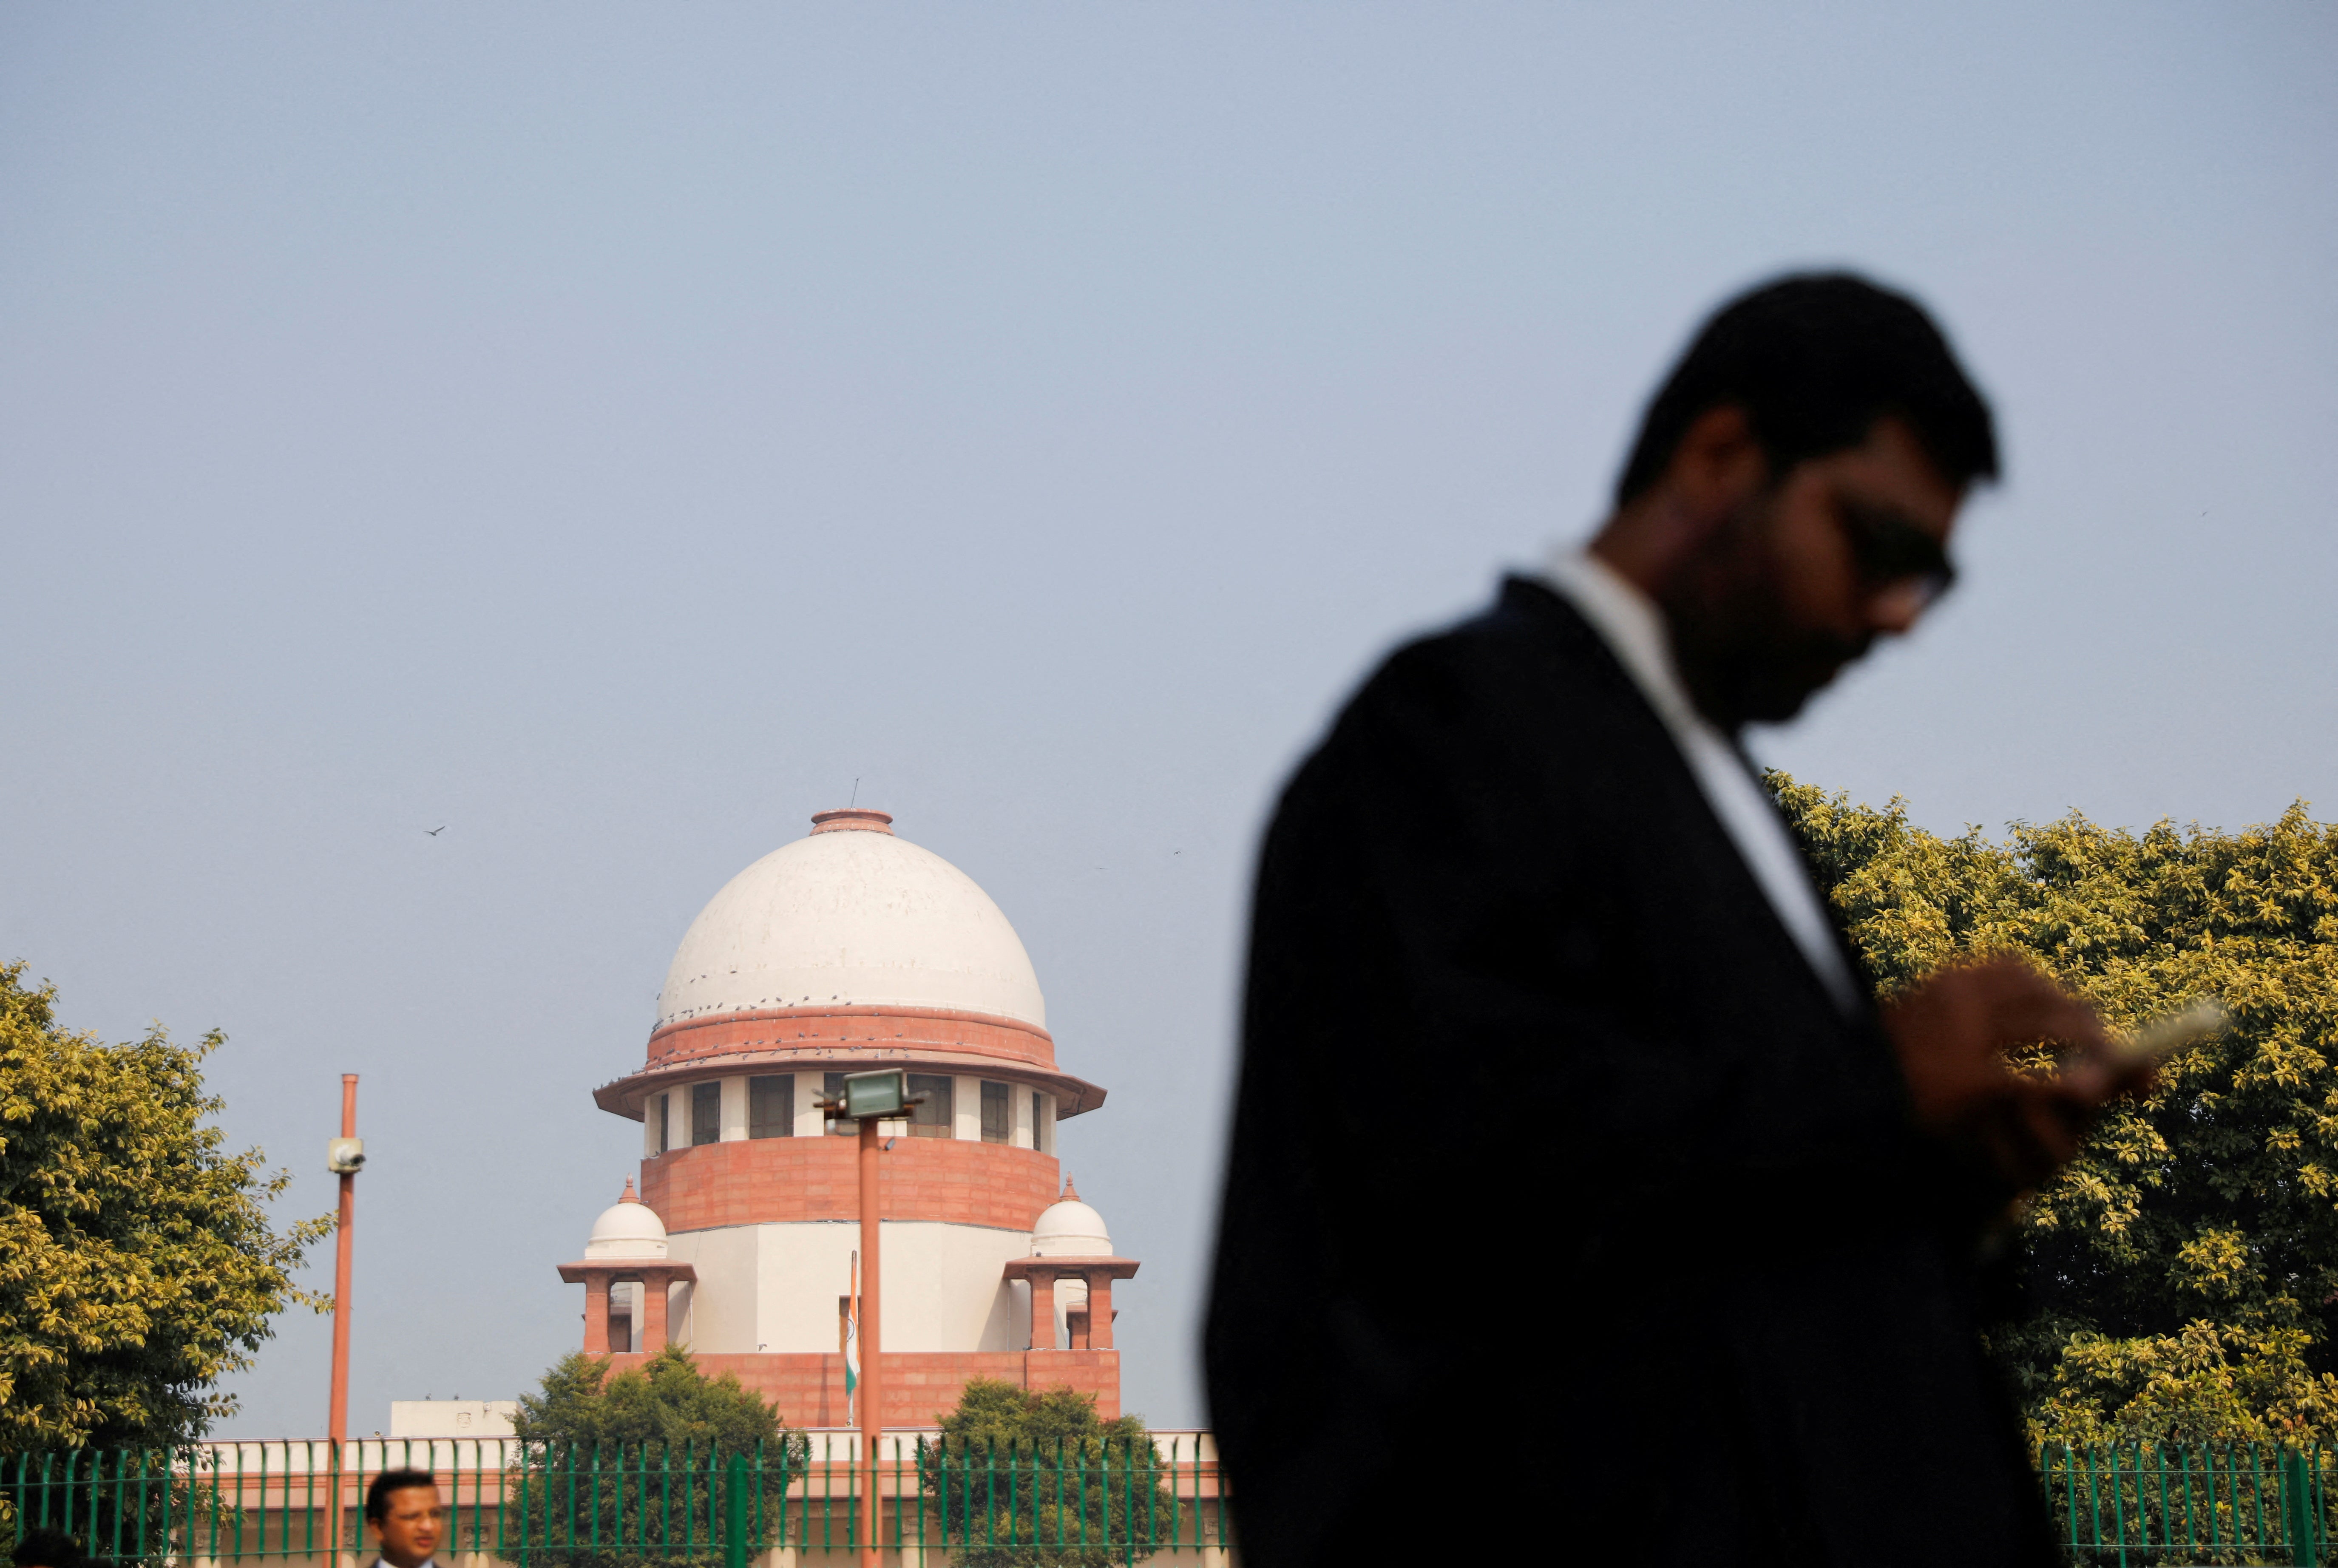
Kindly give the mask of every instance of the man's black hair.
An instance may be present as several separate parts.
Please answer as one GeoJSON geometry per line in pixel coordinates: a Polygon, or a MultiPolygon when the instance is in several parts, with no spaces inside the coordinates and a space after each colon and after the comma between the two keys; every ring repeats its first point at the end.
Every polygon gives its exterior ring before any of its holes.
{"type": "Polygon", "coordinates": [[[55,1528],[39,1528],[26,1533],[15,1544],[12,1562],[25,1568],[81,1568],[85,1560],[81,1546],[74,1537],[55,1528]]]}
{"type": "Polygon", "coordinates": [[[1706,322],[1647,408],[1636,442],[1617,484],[1616,505],[1626,505],[1657,481],[1694,421],[1716,407],[1743,408],[1776,479],[1802,462],[1863,444],[1878,418],[1893,415],[1904,420],[1941,476],[1960,488],[1999,475],[1999,457],[1990,409],[1964,372],[1938,327],[1915,301],[1851,273],[1792,275],[1761,286],[1725,305],[1706,322]]]}
{"type": "Polygon", "coordinates": [[[377,1475],[368,1488],[363,1518],[378,1524],[386,1518],[389,1496],[396,1491],[411,1487],[428,1487],[436,1491],[437,1485],[434,1475],[427,1470],[403,1468],[385,1471],[377,1475]]]}

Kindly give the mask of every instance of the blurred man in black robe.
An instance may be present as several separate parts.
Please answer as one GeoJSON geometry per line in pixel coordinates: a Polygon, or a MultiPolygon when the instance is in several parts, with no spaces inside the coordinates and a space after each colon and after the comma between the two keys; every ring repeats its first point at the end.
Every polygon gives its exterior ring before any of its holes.
{"type": "Polygon", "coordinates": [[[1881,636],[1906,632],[1953,577],[1948,544],[1966,492],[1998,471],[1990,413],[1919,306],[1852,276],[1791,277],[1740,298],[1708,322],[1649,407],[1608,518],[1589,545],[1508,582],[1485,613],[1398,651],[1367,681],[1286,789],[1259,867],[1239,1091],[1205,1346],[1210,1397],[1246,1568],[1331,1568],[1417,1554],[1661,1564],[2048,1563],[2053,1553],[2013,1417],[1980,1356],[1972,1305],[1976,1242],[2013,1198],[2068,1159],[2100,1101],[2124,1089],[2087,1007],[2016,964],[1951,969],[1881,1010],[1737,739],[1745,723],[1786,720],[1881,636]],[[2002,1050],[2042,1039],[2071,1047],[2059,1078],[2015,1077],[2002,1050]]]}

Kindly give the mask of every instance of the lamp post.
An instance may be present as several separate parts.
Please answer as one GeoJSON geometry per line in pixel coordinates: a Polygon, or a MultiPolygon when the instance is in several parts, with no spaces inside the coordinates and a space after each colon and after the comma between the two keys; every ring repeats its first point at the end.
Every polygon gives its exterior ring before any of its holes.
{"type": "Polygon", "coordinates": [[[876,1449],[881,1434],[882,1371],[880,1355],[879,1304],[880,1300],[879,1119],[868,1115],[858,1121],[859,1209],[862,1254],[866,1259],[860,1287],[860,1346],[862,1373],[860,1391],[860,1444],[866,1477],[860,1554],[861,1568],[876,1568],[879,1562],[877,1487],[879,1473],[876,1449]]]}
{"type": "Polygon", "coordinates": [[[859,1559],[861,1568],[878,1568],[879,1559],[878,1489],[880,1474],[877,1448],[881,1438],[880,1281],[879,1123],[906,1115],[918,1098],[907,1093],[905,1072],[896,1069],[846,1074],[841,1098],[819,1102],[830,1114],[857,1121],[860,1257],[859,1338],[861,1369],[859,1387],[860,1465],[863,1478],[859,1559]]]}
{"type": "Polygon", "coordinates": [[[342,1074],[341,1134],[329,1143],[329,1169],[339,1178],[339,1203],[328,1437],[337,1462],[347,1434],[347,1399],[355,1176],[366,1161],[362,1141],[356,1136],[357,1073],[342,1074]]]}
{"type": "Polygon", "coordinates": [[[332,1475],[334,1535],[333,1547],[336,1568],[353,1568],[355,1558],[341,1553],[340,1528],[350,1501],[343,1495],[344,1475],[343,1449],[347,1436],[347,1396],[354,1205],[354,1177],[366,1161],[362,1141],[356,1136],[357,1073],[342,1074],[341,1134],[328,1143],[328,1169],[339,1178],[339,1202],[328,1437],[332,1475]]]}

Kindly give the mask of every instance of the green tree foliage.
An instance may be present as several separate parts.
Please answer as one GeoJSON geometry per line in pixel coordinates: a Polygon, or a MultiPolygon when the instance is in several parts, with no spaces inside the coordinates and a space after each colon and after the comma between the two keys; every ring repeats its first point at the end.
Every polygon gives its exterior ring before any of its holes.
{"type": "Polygon", "coordinates": [[[941,1438],[920,1452],[920,1480],[936,1504],[952,1563],[970,1568],[1095,1568],[1148,1556],[1169,1526],[1173,1504],[1163,1484],[1167,1476],[1139,1415],[1103,1421],[1091,1397],[1065,1387],[1034,1394],[1006,1381],[977,1379],[968,1384],[957,1406],[943,1419],[941,1438]]]}
{"type": "Polygon", "coordinates": [[[109,1044],[56,1024],[54,989],[26,987],[22,963],[0,965],[0,1453],[68,1446],[152,1447],[194,1439],[234,1405],[212,1387],[221,1374],[246,1367],[288,1302],[316,1301],[291,1282],[306,1247],[330,1230],[329,1218],[273,1230],[267,1207],[290,1178],[264,1172],[260,1151],[223,1154],[219,1130],[201,1124],[221,1103],[203,1093],[201,1061],[224,1042],[216,1031],[193,1048],[174,1045],[160,1029],[133,1043],[109,1044]]]}
{"type": "Polygon", "coordinates": [[[2060,1442],[2338,1441],[2338,831],[2294,805],[2277,822],[2230,834],[2160,823],[2142,833],[2104,828],[2076,814],[2040,827],[2018,823],[2001,845],[1974,830],[1946,839],[1911,825],[1900,802],[1876,810],[1773,774],[1771,780],[1861,952],[1886,992],[1958,957],[2008,951],[2025,956],[2094,1002],[2115,1028],[2132,1025],[2196,996],[2220,995],[2237,1020],[2229,1036],[2172,1059],[2148,1098],[2112,1108],[2075,1162],[2023,1209],[2013,1230],[2034,1284],[2028,1310],[1992,1336],[2017,1382],[2035,1438],[2060,1442]]]}
{"type": "Polygon", "coordinates": [[[774,1409],[731,1374],[708,1379],[680,1348],[670,1344],[637,1368],[613,1376],[607,1360],[577,1353],[565,1357],[546,1373],[536,1394],[522,1396],[514,1425],[528,1480],[529,1528],[553,1549],[531,1555],[574,1568],[638,1568],[650,1563],[712,1563],[722,1560],[728,1459],[745,1455],[758,1504],[748,1509],[751,1552],[764,1550],[779,1527],[788,1478],[801,1475],[809,1446],[804,1436],[782,1426],[774,1409]]]}

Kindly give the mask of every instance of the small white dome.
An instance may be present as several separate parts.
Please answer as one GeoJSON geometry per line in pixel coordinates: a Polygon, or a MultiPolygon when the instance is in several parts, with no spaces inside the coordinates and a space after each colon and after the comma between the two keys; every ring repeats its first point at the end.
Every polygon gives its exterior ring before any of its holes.
{"type": "Polygon", "coordinates": [[[586,1259],[662,1259],[668,1256],[667,1232],[657,1214],[637,1199],[629,1177],[620,1201],[604,1211],[593,1225],[584,1255],[586,1259]]]}
{"type": "Polygon", "coordinates": [[[886,813],[861,808],[819,814],[813,834],[774,850],[734,877],[697,916],[677,949],[658,1003],[658,1027],[684,1020],[757,1010],[851,1004],[937,1008],[1001,1016],[1045,1028],[1045,1004],[1029,958],[1004,914],[972,879],[937,855],[892,834],[886,813]]]}
{"type": "Polygon", "coordinates": [[[1079,1199],[1076,1190],[1067,1179],[1061,1200],[1042,1212],[1032,1230],[1031,1257],[1109,1257],[1115,1251],[1101,1213],[1079,1199]]]}

